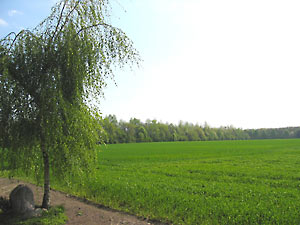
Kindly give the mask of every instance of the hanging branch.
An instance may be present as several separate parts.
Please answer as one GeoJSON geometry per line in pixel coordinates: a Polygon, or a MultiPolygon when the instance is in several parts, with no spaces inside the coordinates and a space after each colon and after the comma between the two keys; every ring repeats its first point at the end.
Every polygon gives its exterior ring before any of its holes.
{"type": "Polygon", "coordinates": [[[67,0],[65,1],[60,14],[56,27],[52,37],[49,39],[52,41],[58,29],[60,22],[62,18],[65,7],[67,3],[67,0]]]}
{"type": "MultiPolygon", "coordinates": [[[[65,20],[63,25],[62,25],[60,29],[57,33],[58,34],[60,34],[63,29],[69,20],[70,16],[74,11],[76,9],[80,2],[80,0],[78,0],[75,5],[73,9],[71,10],[70,11],[67,15],[66,18],[66,20],[65,20]]],[[[58,21],[57,28],[58,28],[60,21],[58,21]]],[[[56,31],[55,32],[56,34],[56,31]]]]}
{"type": "Polygon", "coordinates": [[[97,24],[96,24],[81,28],[76,34],[77,34],[77,35],[83,31],[94,27],[101,26],[101,25],[106,27],[113,28],[113,26],[102,22],[97,24]]]}
{"type": "Polygon", "coordinates": [[[8,38],[10,35],[15,35],[14,39],[13,40],[10,44],[10,46],[7,52],[9,53],[11,50],[14,44],[20,35],[24,34],[25,32],[29,33],[33,36],[36,36],[29,30],[21,30],[17,35],[15,32],[11,32],[7,35],[5,35],[7,36],[0,41],[9,41],[8,38]]]}

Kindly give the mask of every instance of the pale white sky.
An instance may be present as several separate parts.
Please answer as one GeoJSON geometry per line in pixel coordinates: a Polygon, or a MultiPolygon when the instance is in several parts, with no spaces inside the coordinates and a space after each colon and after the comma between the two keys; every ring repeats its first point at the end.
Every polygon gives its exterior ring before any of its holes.
{"type": "MultiPolygon", "coordinates": [[[[300,76],[300,1],[296,0],[204,0],[113,0],[112,23],[125,31],[134,42],[143,59],[142,67],[133,71],[128,70],[116,72],[117,88],[111,81],[105,91],[106,99],[100,104],[103,115],[114,114],[120,119],[129,120],[132,116],[144,120],[149,119],[156,119],[160,121],[176,123],[180,120],[202,124],[206,121],[213,127],[232,125],[236,127],[247,128],[300,126],[299,84],[300,76]]],[[[49,3],[54,0],[28,0],[23,7],[21,0],[10,1],[6,0],[1,0],[2,8],[0,12],[0,30],[1,38],[7,30],[36,25],[26,25],[33,22],[37,16],[31,12],[38,1],[43,9],[39,13],[45,17],[49,11],[49,3]]]]}

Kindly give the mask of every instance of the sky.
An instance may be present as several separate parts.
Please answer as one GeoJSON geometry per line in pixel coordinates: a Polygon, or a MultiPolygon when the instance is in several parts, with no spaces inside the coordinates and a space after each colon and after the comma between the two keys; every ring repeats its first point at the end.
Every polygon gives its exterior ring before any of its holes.
{"type": "MultiPolygon", "coordinates": [[[[122,29],[133,41],[143,60],[140,67],[115,71],[115,79],[117,86],[112,81],[108,81],[108,86],[104,91],[105,97],[99,107],[103,115],[114,114],[117,118],[127,121],[133,117],[143,120],[150,119],[177,124],[180,120],[202,125],[206,122],[213,127],[227,126],[232,125],[238,128],[270,128],[294,126],[300,126],[300,104],[298,104],[300,93],[299,83],[300,77],[300,13],[300,1],[296,0],[181,0],[111,0],[112,12],[109,20],[113,25],[122,29]]],[[[25,28],[32,28],[48,15],[55,0],[0,0],[0,39],[11,31],[18,31],[25,28]]]]}

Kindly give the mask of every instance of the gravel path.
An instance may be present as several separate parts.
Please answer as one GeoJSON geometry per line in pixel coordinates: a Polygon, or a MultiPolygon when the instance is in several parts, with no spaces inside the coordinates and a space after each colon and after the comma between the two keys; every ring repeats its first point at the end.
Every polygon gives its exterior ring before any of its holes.
{"type": "MultiPolygon", "coordinates": [[[[63,205],[68,219],[67,225],[119,225],[123,224],[130,225],[146,225],[153,224],[146,221],[141,220],[137,217],[99,206],[95,204],[89,203],[85,203],[79,199],[72,197],[67,194],[60,192],[51,190],[51,205],[63,205]]],[[[29,186],[32,190],[34,192],[35,204],[41,205],[43,193],[42,188],[25,182],[12,179],[0,178],[0,196],[8,197],[10,193],[17,185],[21,184],[25,184],[29,186]]]]}

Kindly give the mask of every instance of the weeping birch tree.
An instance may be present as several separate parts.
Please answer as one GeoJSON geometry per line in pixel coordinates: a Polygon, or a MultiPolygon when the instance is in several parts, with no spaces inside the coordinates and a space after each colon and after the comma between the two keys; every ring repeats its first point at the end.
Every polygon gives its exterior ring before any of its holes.
{"type": "Polygon", "coordinates": [[[44,186],[43,208],[49,208],[50,202],[50,176],[69,182],[73,176],[80,177],[93,172],[97,161],[96,144],[99,140],[99,113],[96,105],[100,101],[106,81],[114,76],[113,72],[115,67],[138,64],[140,60],[139,55],[132,42],[123,31],[107,23],[108,11],[108,0],[65,0],[57,3],[53,8],[51,15],[32,30],[23,30],[18,33],[10,33],[0,41],[0,158],[0,167],[16,173],[21,170],[35,175],[42,178],[44,186]]]}

